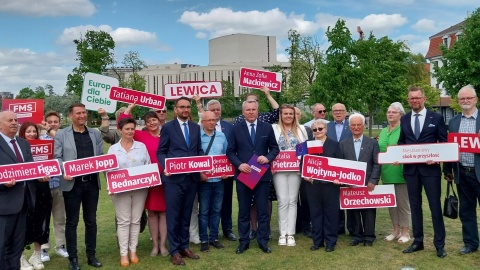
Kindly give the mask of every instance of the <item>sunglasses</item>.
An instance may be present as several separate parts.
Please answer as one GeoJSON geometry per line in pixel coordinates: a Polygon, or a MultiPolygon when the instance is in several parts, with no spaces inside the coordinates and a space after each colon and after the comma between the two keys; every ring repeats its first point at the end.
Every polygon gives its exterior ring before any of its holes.
{"type": "Polygon", "coordinates": [[[318,113],[326,113],[328,111],[324,110],[319,110],[318,113]]]}
{"type": "Polygon", "coordinates": [[[166,113],[166,110],[157,110],[156,113],[166,113]]]}
{"type": "Polygon", "coordinates": [[[312,128],[313,133],[314,132],[318,132],[323,131],[324,128],[312,128]]]}

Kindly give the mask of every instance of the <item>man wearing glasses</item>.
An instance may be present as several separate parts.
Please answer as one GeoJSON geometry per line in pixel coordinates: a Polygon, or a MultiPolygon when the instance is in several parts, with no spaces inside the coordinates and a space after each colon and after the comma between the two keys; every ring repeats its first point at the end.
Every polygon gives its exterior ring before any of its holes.
{"type": "MultiPolygon", "coordinates": [[[[430,208],[434,231],[434,244],[436,248],[436,255],[440,258],[444,258],[447,254],[444,248],[445,242],[445,229],[441,205],[441,168],[439,162],[427,161],[426,163],[404,164],[404,175],[406,180],[411,210],[412,222],[414,241],[403,253],[410,253],[423,250],[424,246],[423,240],[424,236],[423,230],[422,187],[424,188],[430,208]]],[[[426,100],[424,90],[418,87],[410,87],[408,93],[408,102],[412,111],[403,116],[400,121],[401,129],[398,144],[419,144],[445,142],[447,141],[447,129],[442,115],[426,109],[424,105],[426,100]]]]}
{"type": "Polygon", "coordinates": [[[314,117],[315,118],[311,120],[304,124],[304,126],[311,128],[311,126],[315,120],[322,119],[326,121],[327,123],[330,121],[325,120],[326,112],[326,110],[323,104],[319,103],[317,103],[312,106],[312,113],[314,117]]]}

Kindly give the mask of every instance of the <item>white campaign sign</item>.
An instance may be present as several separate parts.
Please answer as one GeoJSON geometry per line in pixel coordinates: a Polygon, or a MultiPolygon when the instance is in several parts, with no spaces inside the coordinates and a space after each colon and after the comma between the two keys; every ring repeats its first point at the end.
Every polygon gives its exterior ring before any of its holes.
{"type": "Polygon", "coordinates": [[[110,113],[114,113],[116,111],[117,101],[110,99],[110,91],[112,86],[118,86],[119,84],[118,79],[111,77],[97,74],[93,73],[86,73],[84,79],[82,93],[82,97],[81,102],[85,105],[87,110],[96,111],[100,108],[103,108],[106,112],[110,113]]]}
{"type": "Polygon", "coordinates": [[[378,164],[391,164],[397,162],[401,164],[416,163],[425,163],[426,161],[443,162],[455,162],[459,160],[459,147],[457,143],[433,143],[429,144],[416,144],[402,145],[388,146],[386,153],[379,153],[378,158],[378,164]]]}
{"type": "Polygon", "coordinates": [[[169,100],[176,99],[183,96],[191,98],[195,95],[199,95],[200,98],[204,98],[219,97],[223,95],[222,83],[217,81],[210,82],[195,82],[177,83],[165,84],[164,88],[165,98],[169,100]]]}

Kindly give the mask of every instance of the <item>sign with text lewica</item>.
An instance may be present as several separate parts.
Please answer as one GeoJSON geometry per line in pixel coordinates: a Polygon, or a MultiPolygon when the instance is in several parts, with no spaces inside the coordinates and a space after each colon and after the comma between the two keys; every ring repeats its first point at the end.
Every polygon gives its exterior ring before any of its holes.
{"type": "Polygon", "coordinates": [[[378,154],[378,164],[391,164],[397,162],[401,164],[418,163],[425,163],[426,161],[443,162],[455,162],[459,160],[459,147],[457,143],[432,143],[428,144],[415,144],[401,145],[387,146],[386,152],[378,154]]]}
{"type": "Polygon", "coordinates": [[[478,134],[464,133],[449,133],[448,136],[448,142],[453,142],[458,143],[460,152],[475,153],[480,153],[480,137],[478,134]]]}
{"type": "Polygon", "coordinates": [[[28,99],[3,99],[2,104],[2,111],[11,111],[17,114],[18,123],[21,124],[28,121],[35,123],[42,123],[44,116],[44,100],[28,99]]]}
{"type": "Polygon", "coordinates": [[[240,68],[240,74],[239,85],[243,87],[253,88],[260,89],[264,86],[268,87],[272,91],[281,92],[282,77],[282,73],[273,72],[262,70],[258,70],[247,68],[240,68]]]}
{"type": "Polygon", "coordinates": [[[65,175],[74,177],[79,176],[100,172],[114,169],[118,168],[118,162],[115,154],[105,154],[107,155],[102,155],[63,162],[64,174],[65,175]]]}
{"type": "Polygon", "coordinates": [[[100,108],[103,108],[106,112],[110,113],[114,113],[116,110],[117,102],[114,100],[110,100],[110,92],[112,87],[120,85],[118,79],[111,77],[88,72],[90,73],[85,74],[82,91],[82,95],[81,102],[85,105],[87,110],[96,111],[100,108]]]}
{"type": "Polygon", "coordinates": [[[366,173],[367,163],[363,162],[347,160],[343,159],[331,158],[313,155],[303,155],[302,173],[302,177],[331,182],[337,180],[342,184],[358,186],[364,186],[366,173]]]}
{"type": "Polygon", "coordinates": [[[233,165],[229,160],[226,155],[212,155],[213,161],[213,169],[210,171],[205,172],[205,176],[206,175],[208,179],[222,177],[222,175],[224,175],[228,177],[230,176],[234,176],[234,170],[233,165]]]}
{"type": "Polygon", "coordinates": [[[149,164],[145,165],[126,168],[113,171],[106,172],[106,178],[108,186],[108,190],[109,194],[113,194],[123,192],[139,189],[146,188],[158,185],[161,185],[161,180],[157,164],[149,164]]]}
{"type": "Polygon", "coordinates": [[[177,99],[183,96],[190,98],[197,94],[201,98],[206,98],[219,97],[223,95],[222,83],[217,81],[212,81],[210,82],[191,82],[177,83],[165,84],[164,89],[166,99],[171,100],[177,99]]]}
{"type": "Polygon", "coordinates": [[[165,97],[143,92],[138,91],[126,88],[112,87],[110,94],[111,99],[127,103],[131,103],[131,104],[135,103],[136,105],[151,108],[157,110],[161,110],[165,109],[165,97]]]}
{"type": "Polygon", "coordinates": [[[30,162],[4,165],[0,166],[0,183],[5,183],[14,180],[18,182],[21,181],[32,180],[42,178],[45,176],[58,176],[62,174],[58,160],[50,160],[30,162]]]}
{"type": "Polygon", "coordinates": [[[260,180],[262,176],[263,176],[270,166],[267,162],[267,164],[261,164],[257,162],[258,156],[254,154],[247,163],[250,167],[252,172],[248,173],[240,172],[240,174],[236,178],[251,189],[253,190],[256,185],[260,180]]]}
{"type": "Polygon", "coordinates": [[[211,171],[213,168],[213,160],[212,156],[193,156],[189,157],[169,158],[165,158],[165,166],[164,171],[172,174],[176,174],[198,172],[211,171]]]}
{"type": "Polygon", "coordinates": [[[54,140],[30,140],[27,142],[29,142],[31,146],[31,150],[34,161],[46,160],[53,159],[54,145],[54,140]]]}
{"type": "Polygon", "coordinates": [[[376,185],[374,190],[370,192],[368,191],[368,187],[356,187],[352,188],[346,187],[340,187],[340,209],[354,209],[371,208],[375,208],[396,207],[396,198],[395,194],[394,185],[376,185]]]}
{"type": "Polygon", "coordinates": [[[272,172],[289,171],[299,171],[300,169],[299,167],[300,161],[297,157],[296,152],[295,150],[292,150],[288,151],[280,151],[276,158],[271,162],[271,168],[272,172]]]}

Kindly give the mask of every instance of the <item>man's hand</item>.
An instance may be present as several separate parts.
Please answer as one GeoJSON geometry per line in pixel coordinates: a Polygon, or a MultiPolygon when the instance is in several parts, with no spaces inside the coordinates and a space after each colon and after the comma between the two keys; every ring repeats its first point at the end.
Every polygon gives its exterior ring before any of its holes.
{"type": "Polygon", "coordinates": [[[430,160],[426,161],[426,164],[429,165],[439,164],[439,162],[436,162],[432,160],[430,160]]]}
{"type": "Polygon", "coordinates": [[[102,117],[107,117],[108,116],[106,111],[102,108],[99,108],[98,110],[98,114],[102,117]]]}
{"type": "Polygon", "coordinates": [[[367,186],[368,187],[368,191],[370,192],[374,190],[375,188],[375,184],[369,182],[367,186]]]}
{"type": "Polygon", "coordinates": [[[264,156],[260,156],[257,158],[257,162],[261,164],[265,164],[269,162],[269,160],[264,156]]]}
{"type": "Polygon", "coordinates": [[[165,169],[164,174],[164,175],[168,177],[169,176],[172,174],[168,173],[165,169]]]}
{"type": "Polygon", "coordinates": [[[16,184],[16,180],[14,179],[10,180],[9,182],[5,182],[4,185],[7,187],[11,187],[15,185],[16,184]]]}
{"type": "Polygon", "coordinates": [[[251,171],[251,169],[249,165],[245,163],[242,163],[238,168],[241,172],[248,173],[252,172],[251,171]]]}
{"type": "Polygon", "coordinates": [[[200,174],[200,178],[201,182],[205,182],[209,179],[208,178],[202,171],[200,174]]]}
{"type": "Polygon", "coordinates": [[[64,180],[69,181],[70,181],[74,178],[73,177],[68,175],[65,175],[63,176],[64,180]]]}
{"type": "Polygon", "coordinates": [[[453,174],[449,173],[444,175],[444,179],[449,182],[453,181],[454,179],[453,174]]]}
{"type": "Polygon", "coordinates": [[[221,176],[222,181],[223,180],[224,180],[228,178],[228,176],[224,174],[221,176]]]}
{"type": "Polygon", "coordinates": [[[41,182],[47,182],[51,179],[50,178],[49,176],[45,176],[41,178],[38,180],[41,182]]]}

